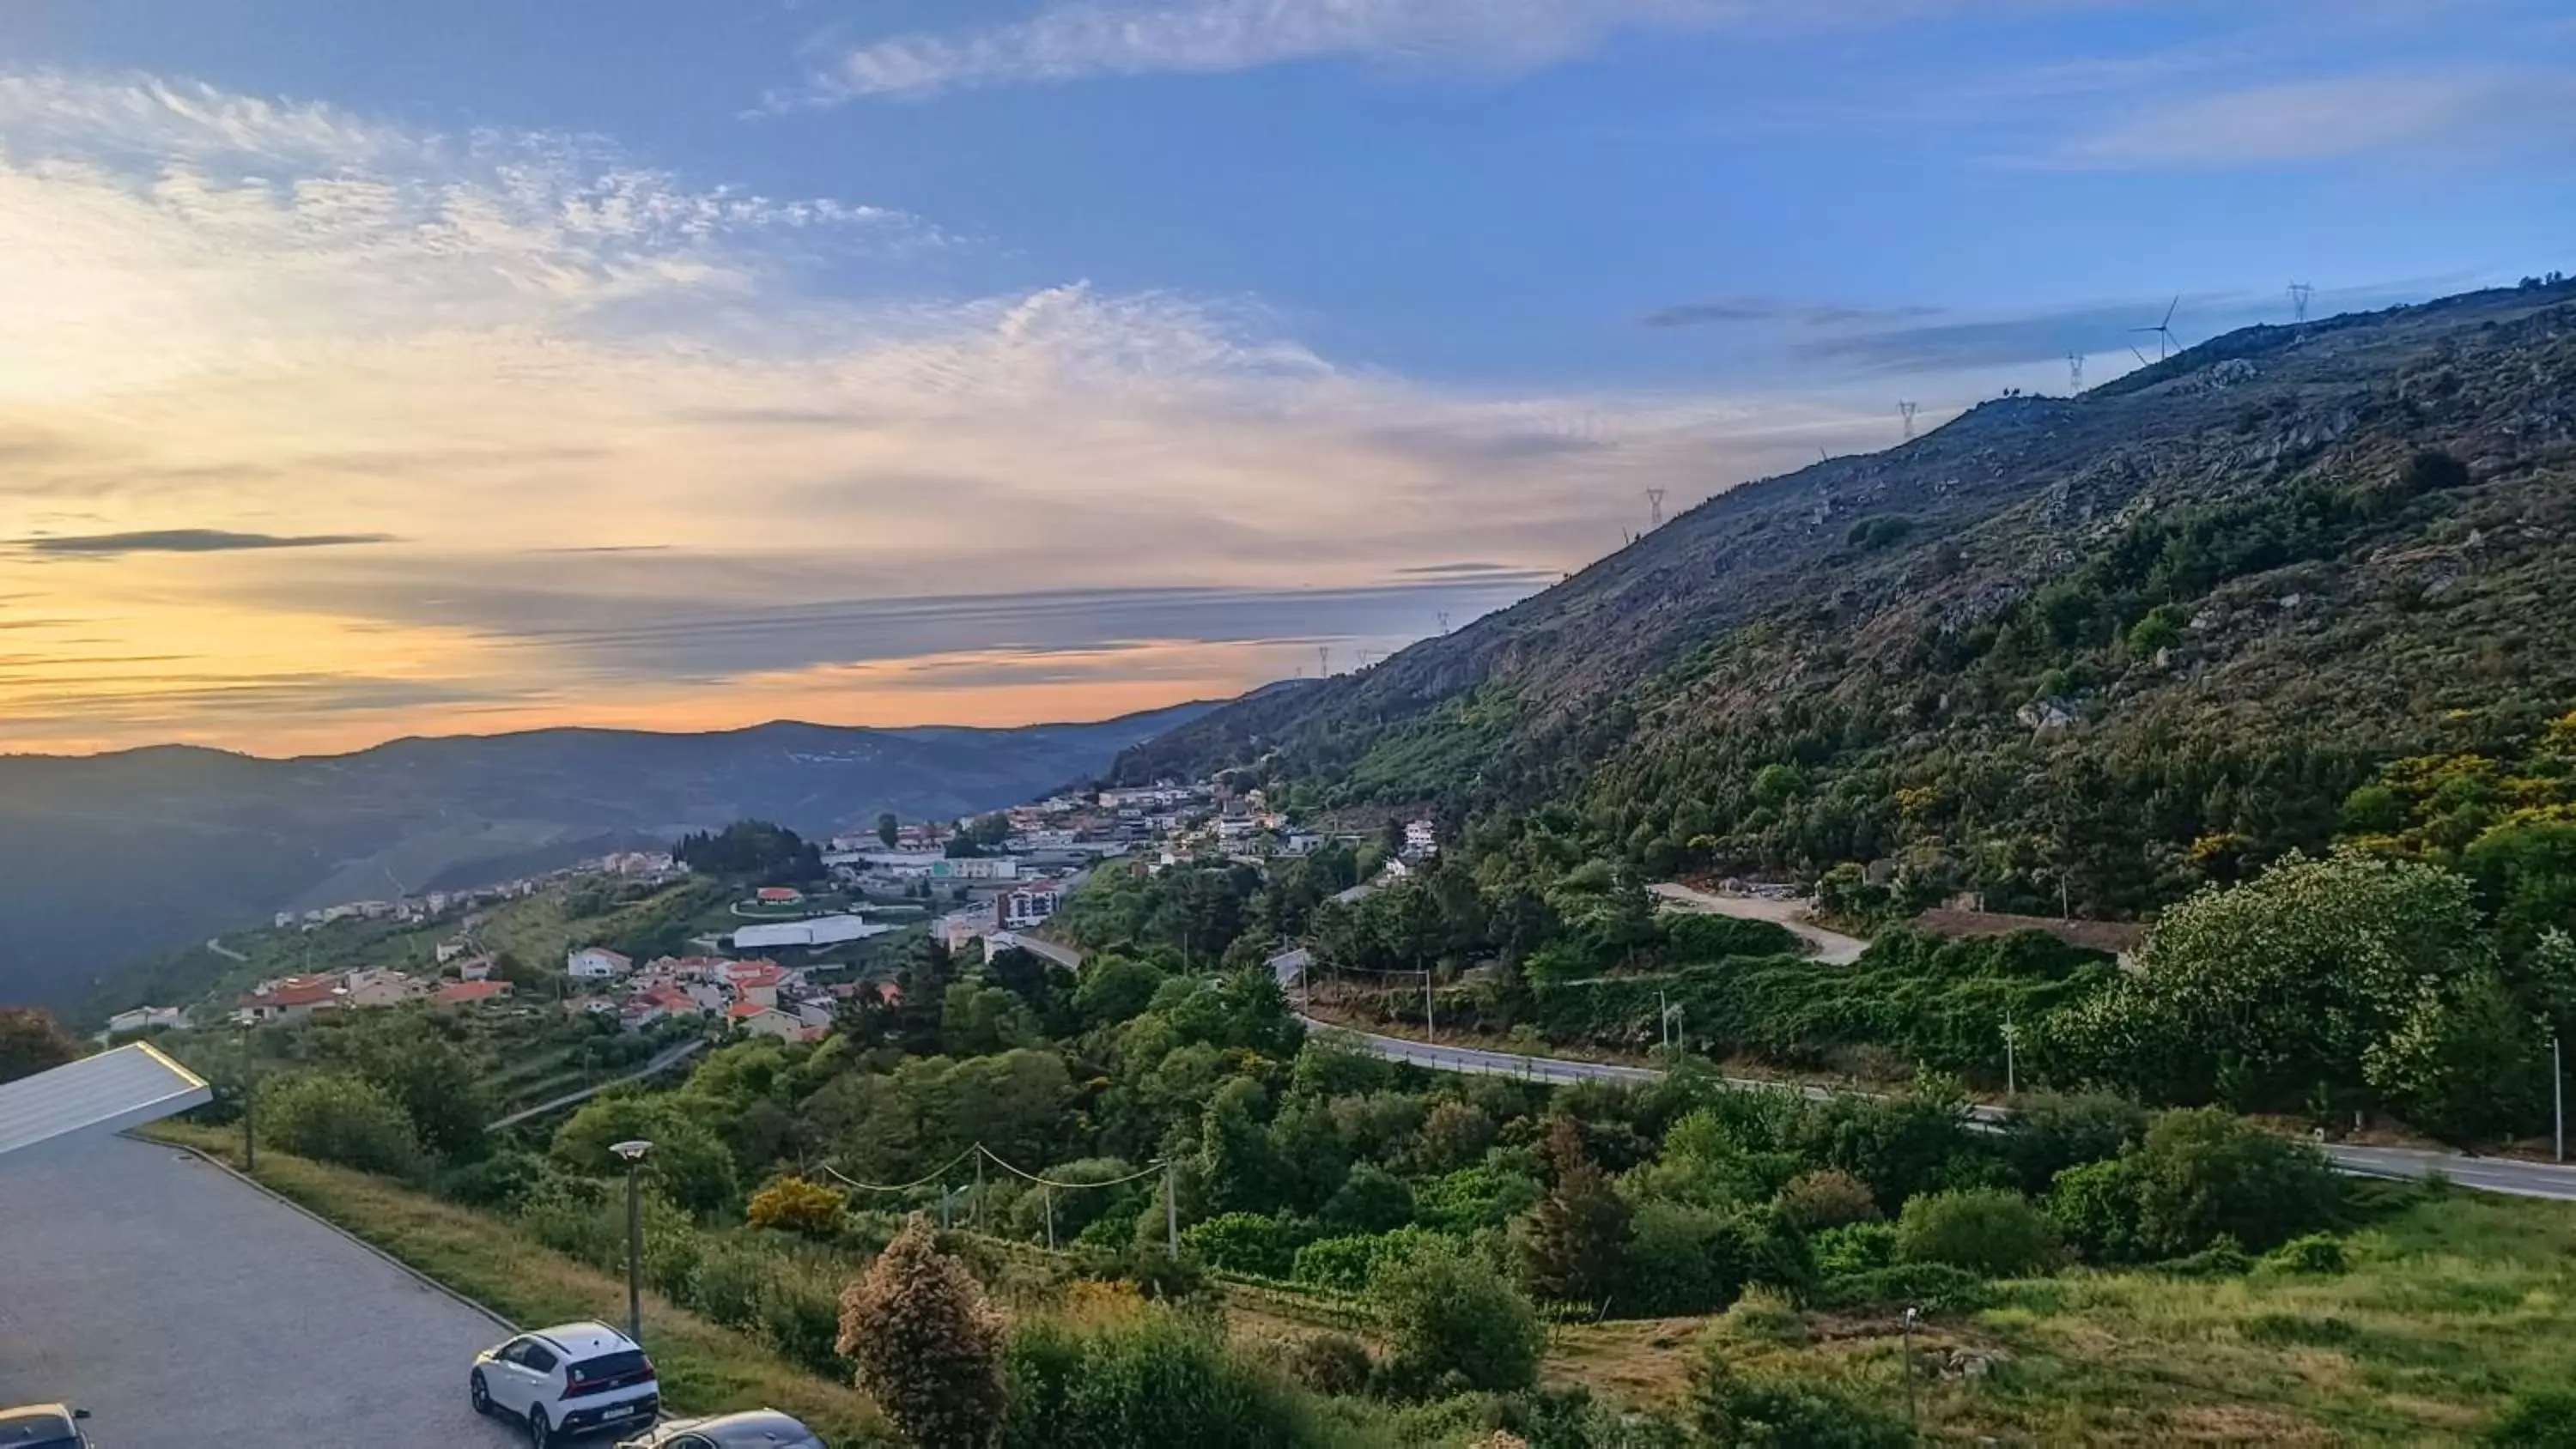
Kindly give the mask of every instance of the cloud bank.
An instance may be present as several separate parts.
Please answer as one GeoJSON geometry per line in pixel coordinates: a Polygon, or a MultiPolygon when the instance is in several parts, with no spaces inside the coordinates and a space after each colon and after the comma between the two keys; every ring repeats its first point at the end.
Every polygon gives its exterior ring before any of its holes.
{"type": "Polygon", "coordinates": [[[266,749],[345,746],[471,714],[477,729],[581,720],[690,728],[787,714],[862,722],[992,722],[1099,714],[1246,686],[1297,668],[1319,637],[1382,649],[1518,596],[1636,526],[1649,485],[1683,500],[1873,437],[1884,425],[1823,403],[1688,394],[1464,394],[1322,356],[1253,302],[1063,284],[996,296],[942,292],[936,263],[961,245],[928,221],[860,202],[768,197],[656,170],[596,140],[535,133],[422,134],[339,111],[147,76],[0,75],[0,317],[0,539],[0,623],[25,655],[0,673],[0,744],[74,749],[174,737],[266,749]],[[1406,574],[1460,557],[1496,564],[1492,574],[1406,574]]]}

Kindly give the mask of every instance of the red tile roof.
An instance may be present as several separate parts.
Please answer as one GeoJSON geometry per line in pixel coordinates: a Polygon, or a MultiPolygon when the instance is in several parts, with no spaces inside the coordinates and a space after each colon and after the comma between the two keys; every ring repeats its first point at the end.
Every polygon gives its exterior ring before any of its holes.
{"type": "Polygon", "coordinates": [[[726,1013],[729,1018],[736,1021],[747,1020],[765,1013],[775,1012],[777,1008],[750,1002],[738,1002],[730,1007],[726,1013]]]}
{"type": "Polygon", "coordinates": [[[513,990],[507,981],[462,981],[445,984],[438,990],[437,999],[441,1004],[466,1004],[491,1000],[509,996],[513,990]]]}

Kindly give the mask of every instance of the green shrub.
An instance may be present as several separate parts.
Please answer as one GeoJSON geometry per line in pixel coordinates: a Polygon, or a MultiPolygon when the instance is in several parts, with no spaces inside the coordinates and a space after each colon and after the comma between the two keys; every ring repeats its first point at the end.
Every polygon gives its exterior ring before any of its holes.
{"type": "Polygon", "coordinates": [[[1362,1392],[1369,1386],[1376,1364],[1365,1343],[1351,1334],[1327,1331],[1297,1339],[1287,1348],[1286,1367],[1295,1379],[1313,1391],[1328,1395],[1350,1395],[1362,1392]]]}
{"type": "Polygon", "coordinates": [[[1193,1224],[1181,1232],[1183,1249],[1216,1269],[1285,1280],[1291,1274],[1303,1234],[1292,1226],[1260,1213],[1228,1213],[1193,1224]]]}
{"type": "Polygon", "coordinates": [[[1927,1195],[1907,1201],[1898,1223],[1897,1256],[1907,1263],[1940,1263],[1995,1277],[2013,1277],[2043,1270],[2057,1261],[2057,1236],[2048,1218],[2019,1194],[2001,1189],[1972,1189],[1927,1195]]]}
{"type": "Polygon", "coordinates": [[[1788,1345],[1804,1342],[1806,1335],[1805,1320],[1793,1301],[1777,1290],[1756,1287],[1737,1299],[1719,1318],[1714,1328],[1722,1336],[1739,1341],[1788,1345]]]}
{"type": "Polygon", "coordinates": [[[839,1301],[835,1286],[815,1269],[783,1265],[758,1286],[755,1321],[759,1336],[785,1357],[813,1373],[836,1380],[847,1378],[852,1368],[835,1349],[839,1330],[839,1301]]]}
{"type": "Polygon", "coordinates": [[[2136,1261],[2139,1256],[2139,1217],[2132,1159],[2123,1158],[2070,1167],[2058,1173],[2044,1207],[2065,1242],[2087,1260],[2101,1265],[2136,1261]]]}
{"type": "Polygon", "coordinates": [[[2147,1111],[2131,1100],[2110,1093],[2062,1094],[2044,1093],[2023,1098],[1999,1138],[2004,1157],[2011,1165],[2024,1192],[2035,1197],[2047,1193],[2058,1174],[2071,1167],[2115,1158],[2143,1137],[2149,1122],[2147,1111]]]}
{"type": "Polygon", "coordinates": [[[1364,1161],[1353,1167],[1342,1185],[1325,1204],[1321,1217],[1328,1228],[1340,1234],[1383,1233],[1405,1226],[1414,1216],[1413,1193],[1402,1181],[1382,1167],[1364,1161]]]}
{"type": "Polygon", "coordinates": [[[270,1079],[258,1088],[258,1132],[264,1141],[285,1152],[378,1174],[407,1177],[419,1173],[427,1162],[410,1117],[386,1091],[367,1080],[338,1074],[298,1073],[270,1079]]]}
{"type": "Polygon", "coordinates": [[[2337,1275],[2346,1271],[2348,1264],[2342,1240],[2330,1234],[2312,1233],[2290,1240],[2265,1255],[2266,1264],[2291,1272],[2320,1275],[2337,1275]]]}
{"type": "Polygon", "coordinates": [[[1867,1184],[1851,1174],[1834,1168],[1806,1172],[1786,1183],[1778,1193],[1776,1203],[1787,1220],[1800,1229],[1810,1232],[1877,1220],[1882,1216],[1867,1184]]]}
{"type": "Polygon", "coordinates": [[[1826,1279],[1812,1297],[1818,1307],[1840,1309],[1915,1307],[1927,1314],[1954,1315],[1979,1311],[1993,1301],[1994,1291],[1987,1281],[1970,1272],[1946,1265],[1928,1263],[1903,1265],[1826,1279]]]}
{"type": "Polygon", "coordinates": [[[1694,1384],[1693,1405],[1701,1441],[1716,1446],[1795,1446],[1799,1449],[1906,1449],[1914,1440],[1904,1420],[1827,1386],[1778,1375],[1753,1372],[1730,1363],[1720,1352],[1712,1352],[1704,1359],[1694,1384]]]}
{"type": "Polygon", "coordinates": [[[1489,1264],[1451,1248],[1423,1248],[1382,1266],[1369,1285],[1368,1296],[1388,1351],[1387,1376],[1400,1391],[1417,1393],[1450,1387],[1501,1392],[1525,1388],[1535,1381],[1545,1332],[1530,1302],[1489,1264]]]}
{"type": "Polygon", "coordinates": [[[2152,1265],[2155,1271],[2171,1276],[2189,1278],[2210,1278],[2239,1277],[2251,1271],[2255,1261],[2230,1237],[2222,1236],[2208,1246],[2193,1253],[2161,1261],[2152,1265]]]}
{"type": "Polygon", "coordinates": [[[2312,1146],[2272,1135],[2224,1111],[2205,1109],[2166,1113],[2158,1119],[2131,1160],[2138,1211],[2138,1249],[2146,1257],[2172,1257],[2193,1253],[2225,1235],[2245,1249],[2261,1252],[2331,1221],[2340,1202],[2339,1189],[2322,1155],[2312,1146]]]}
{"type": "Polygon", "coordinates": [[[1544,1193],[1535,1176],[1488,1164],[1456,1170],[1418,1185],[1415,1191],[1415,1212],[1421,1223],[1437,1230],[1459,1235],[1502,1226],[1534,1205],[1544,1193]]]}
{"type": "Polygon", "coordinates": [[[1212,1446],[1216,1449],[1289,1449],[1328,1442],[1311,1405],[1293,1388],[1231,1351],[1218,1330],[1169,1310],[1150,1309],[1117,1322],[1079,1325],[1046,1316],[1022,1321],[1013,1332],[1004,1353],[1008,1403],[1001,1443],[1005,1449],[1131,1449],[1135,1446],[1212,1446]]]}
{"type": "Polygon", "coordinates": [[[1817,1274],[1829,1278],[1886,1268],[1895,1262],[1898,1236],[1895,1225],[1881,1222],[1867,1222],[1829,1228],[1809,1236],[1809,1247],[1817,1274]]]}
{"type": "Polygon", "coordinates": [[[2576,1449],[2576,1390],[2547,1389],[2518,1396],[2482,1431],[2479,1442],[2502,1449],[2576,1449]]]}
{"type": "Polygon", "coordinates": [[[1612,1305],[1627,1315],[1677,1316],[1717,1311],[1733,1301],[1745,1285],[1749,1270],[1744,1236],[1731,1213],[1650,1199],[1634,1211],[1626,1253],[1626,1283],[1612,1305]]]}
{"type": "Polygon", "coordinates": [[[506,1213],[517,1213],[546,1180],[548,1169],[543,1157],[518,1149],[503,1149],[471,1163],[450,1170],[440,1176],[436,1187],[440,1195],[467,1206],[506,1213]]]}
{"type": "Polygon", "coordinates": [[[698,1257],[681,1298],[705,1316],[729,1327],[751,1327],[758,1321],[765,1289],[772,1274],[769,1256],[750,1244],[728,1242],[715,1245],[698,1257]]]}
{"type": "Polygon", "coordinates": [[[1805,945],[1795,933],[1776,922],[1744,919],[1714,914],[1673,914],[1662,921],[1666,958],[1677,963],[1700,964],[1735,958],[1791,956],[1801,954],[1805,945]]]}

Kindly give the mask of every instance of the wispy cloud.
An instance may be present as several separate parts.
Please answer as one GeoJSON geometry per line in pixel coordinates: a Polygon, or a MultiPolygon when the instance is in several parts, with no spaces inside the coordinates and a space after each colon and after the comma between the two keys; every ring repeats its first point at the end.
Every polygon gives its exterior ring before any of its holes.
{"type": "MultiPolygon", "coordinates": [[[[955,89],[1161,73],[1213,74],[1348,57],[1395,67],[1460,69],[1497,75],[1524,72],[1582,57],[1622,30],[1721,31],[1768,35],[1880,23],[1975,8],[1970,0],[1804,0],[1791,6],[1762,0],[1164,0],[1065,0],[1020,21],[953,33],[914,33],[838,50],[805,92],[771,98],[777,107],[871,96],[924,96],[955,89]]],[[[2050,8],[2050,0],[2000,0],[2016,9],[2050,8]]]]}
{"type": "Polygon", "coordinates": [[[14,546],[24,553],[80,557],[104,557],[138,553],[208,553],[254,550],[315,548],[391,542],[394,536],[382,533],[281,535],[198,528],[172,528],[98,534],[41,536],[18,540],[14,546]]]}
{"type": "Polygon", "coordinates": [[[2388,71],[2281,81],[2175,99],[2167,96],[2094,127],[2031,159],[2033,165],[2074,170],[2230,170],[2365,157],[2414,156],[2457,163],[2518,154],[2536,147],[2567,147],[2576,130],[2576,72],[2489,69],[2388,71]]]}
{"type": "Polygon", "coordinates": [[[1660,329],[1765,322],[1796,322],[1818,327],[1899,322],[1938,315],[1943,309],[1922,304],[1885,307],[1798,303],[1775,299],[1747,298],[1671,305],[1653,310],[1640,319],[1643,325],[1660,329]]]}
{"type": "MultiPolygon", "coordinates": [[[[487,700],[511,720],[686,724],[712,710],[704,681],[725,681],[725,705],[840,718],[930,717],[908,663],[990,643],[1076,651],[1147,639],[1203,693],[1285,671],[1279,633],[1396,640],[1431,627],[1420,559],[1492,559],[1519,573],[1461,577],[1440,608],[1464,615],[1614,545],[1650,485],[1682,502],[1869,437],[1884,425],[1820,400],[1605,392],[1460,393],[1322,355],[1253,303],[1065,284],[995,296],[942,296],[932,226],[860,204],[765,200],[643,167],[601,142],[544,135],[424,135],[292,102],[255,102],[168,80],[47,75],[0,88],[1,448],[0,587],[30,593],[26,614],[65,623],[12,635],[66,660],[188,652],[216,634],[239,681],[396,677],[384,695],[270,718],[304,745],[363,743],[406,698],[444,714],[487,700]],[[1039,602],[936,609],[936,628],[882,602],[952,593],[964,578],[1039,602]],[[868,275],[870,302],[847,301],[816,264],[868,275]],[[118,558],[113,570],[60,567],[71,557],[118,558]],[[1146,602],[1103,604],[1099,590],[1141,590],[1146,602]]],[[[17,741],[83,689],[114,702],[67,742],[105,743],[175,716],[143,700],[149,672],[66,662],[58,677],[0,680],[17,741]]],[[[1154,704],[1155,693],[995,694],[944,699],[967,719],[1074,715],[1154,704]]],[[[239,702],[292,698],[174,680],[172,698],[207,711],[191,738],[252,744],[239,702]]]]}

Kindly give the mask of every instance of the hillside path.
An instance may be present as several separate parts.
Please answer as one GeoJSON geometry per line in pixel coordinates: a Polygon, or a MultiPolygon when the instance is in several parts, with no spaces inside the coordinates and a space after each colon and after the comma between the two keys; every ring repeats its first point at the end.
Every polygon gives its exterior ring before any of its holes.
{"type": "Polygon", "coordinates": [[[1793,932],[1816,948],[1814,958],[1823,964],[1846,965],[1858,962],[1867,942],[1814,924],[1798,902],[1713,894],[1669,881],[1648,887],[1661,900],[1683,910],[1720,914],[1743,919],[1770,921],[1793,932]]]}

